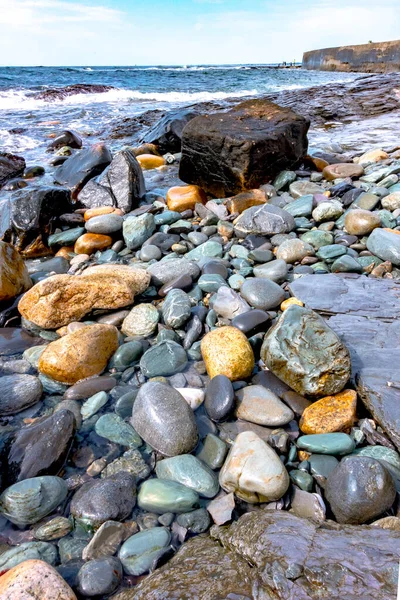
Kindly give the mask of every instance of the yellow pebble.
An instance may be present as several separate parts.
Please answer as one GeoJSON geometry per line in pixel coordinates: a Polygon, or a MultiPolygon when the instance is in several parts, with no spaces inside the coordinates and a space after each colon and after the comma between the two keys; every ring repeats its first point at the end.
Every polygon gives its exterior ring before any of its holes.
{"type": "Polygon", "coordinates": [[[331,192],[330,191],[327,191],[323,192],[323,195],[327,197],[330,197],[331,196],[331,192]]]}
{"type": "Polygon", "coordinates": [[[294,305],[304,306],[304,303],[300,300],[294,297],[292,297],[285,300],[281,303],[280,308],[283,312],[284,311],[291,306],[294,305]]]}
{"type": "Polygon", "coordinates": [[[312,454],[308,452],[303,450],[298,450],[298,457],[299,461],[304,461],[308,460],[308,459],[311,455],[312,454]]]}
{"type": "Polygon", "coordinates": [[[147,170],[154,169],[165,165],[165,161],[163,157],[150,154],[142,154],[137,156],[137,160],[142,168],[142,169],[147,170]]]}

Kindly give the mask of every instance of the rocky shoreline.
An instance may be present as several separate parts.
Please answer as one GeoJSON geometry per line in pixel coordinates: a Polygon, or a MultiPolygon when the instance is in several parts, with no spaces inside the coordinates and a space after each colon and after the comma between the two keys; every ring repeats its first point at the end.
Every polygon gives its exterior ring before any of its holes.
{"type": "Polygon", "coordinates": [[[121,600],[216,600],[220,598],[318,600],[329,597],[386,600],[396,597],[400,548],[400,412],[400,385],[397,374],[400,261],[400,146],[373,149],[363,154],[326,146],[308,154],[307,128],[326,119],[378,114],[399,109],[394,90],[398,75],[363,78],[343,96],[347,107],[339,109],[333,94],[323,113],[324,92],[308,91],[309,107],[299,108],[306,92],[282,93],[270,99],[248,101],[213,114],[198,107],[163,117],[141,137],[141,144],[112,154],[105,143],[87,144],[76,131],[63,131],[49,142],[50,186],[44,165],[26,166],[23,158],[0,153],[0,397],[0,599],[72,600],[90,598],[121,600]]]}

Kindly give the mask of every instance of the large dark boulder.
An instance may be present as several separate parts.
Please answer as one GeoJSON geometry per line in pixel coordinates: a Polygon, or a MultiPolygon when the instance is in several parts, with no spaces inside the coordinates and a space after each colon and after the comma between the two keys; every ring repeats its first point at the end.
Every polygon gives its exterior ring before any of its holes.
{"type": "Polygon", "coordinates": [[[136,207],[139,201],[145,194],[145,186],[143,174],[141,167],[133,153],[128,150],[122,150],[115,155],[109,167],[95,180],[89,181],[79,194],[78,197],[79,203],[86,208],[92,208],[100,206],[112,206],[117,207],[127,212],[136,207]]]}
{"type": "Polygon", "coordinates": [[[112,600],[219,600],[223,599],[260,600],[326,600],[336,598],[351,600],[388,600],[396,597],[400,551],[400,532],[376,527],[343,526],[330,521],[320,524],[298,517],[285,511],[264,511],[246,513],[238,521],[227,527],[212,527],[211,538],[199,536],[186,543],[168,564],[154,572],[136,587],[116,595],[112,600]]]}
{"type": "Polygon", "coordinates": [[[180,110],[168,112],[154,125],[144,134],[140,141],[142,143],[154,143],[162,154],[169,152],[180,152],[181,148],[181,140],[184,127],[194,118],[200,114],[196,109],[180,109],[180,110]]]}
{"type": "Polygon", "coordinates": [[[23,174],[26,164],[24,158],[19,156],[8,153],[0,152],[0,188],[9,180],[19,176],[23,174]]]}
{"type": "Polygon", "coordinates": [[[187,183],[199,185],[207,192],[218,197],[224,197],[237,194],[248,189],[254,189],[269,181],[281,170],[293,167],[307,152],[308,144],[307,135],[309,120],[298,115],[289,109],[282,108],[266,100],[250,100],[242,103],[228,112],[199,116],[191,120],[186,126],[182,135],[182,156],[179,173],[180,178],[187,183]]]}
{"type": "Polygon", "coordinates": [[[89,180],[103,172],[106,167],[111,163],[112,159],[111,151],[102,143],[98,143],[76,153],[69,158],[60,166],[56,170],[54,176],[55,182],[67,187],[71,189],[72,194],[75,199],[80,191],[89,180]]]}
{"type": "Polygon", "coordinates": [[[48,236],[51,232],[53,222],[61,215],[71,211],[71,194],[69,189],[56,186],[32,186],[17,190],[11,194],[7,193],[0,197],[0,239],[14,245],[18,251],[25,255],[35,256],[44,254],[48,236]]]}

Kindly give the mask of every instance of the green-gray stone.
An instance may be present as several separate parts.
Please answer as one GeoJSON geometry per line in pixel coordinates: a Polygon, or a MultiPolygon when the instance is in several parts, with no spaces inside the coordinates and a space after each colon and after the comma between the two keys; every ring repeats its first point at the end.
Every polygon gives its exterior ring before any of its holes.
{"type": "Polygon", "coordinates": [[[119,552],[118,556],[122,563],[125,572],[130,575],[139,576],[149,571],[157,559],[164,553],[165,549],[169,545],[171,538],[170,532],[167,528],[159,527],[155,527],[143,531],[132,536],[123,544],[119,552]]]}
{"type": "Polygon", "coordinates": [[[312,492],[313,484],[313,477],[308,473],[304,471],[296,469],[289,473],[291,480],[301,489],[308,492],[312,492]]]}
{"type": "Polygon", "coordinates": [[[219,492],[219,485],[218,478],[210,468],[200,460],[191,454],[184,454],[159,461],[156,466],[156,474],[161,479],[176,481],[195,491],[201,496],[212,498],[219,492]]]}
{"type": "Polygon", "coordinates": [[[364,268],[370,266],[372,263],[375,266],[382,264],[383,261],[377,257],[373,256],[360,256],[356,259],[361,265],[364,268]]]}
{"type": "Polygon", "coordinates": [[[102,391],[95,394],[83,403],[81,407],[81,411],[82,419],[85,420],[91,417],[99,411],[108,401],[108,393],[102,391]]]}
{"type": "Polygon", "coordinates": [[[81,559],[83,550],[87,545],[87,539],[73,538],[69,537],[67,538],[63,538],[59,540],[58,545],[61,563],[65,564],[72,560],[77,559],[81,559]]]}
{"type": "Polygon", "coordinates": [[[181,218],[181,214],[178,212],[173,211],[169,210],[165,210],[165,211],[157,215],[155,215],[154,220],[155,225],[158,226],[166,224],[169,225],[176,222],[177,221],[181,218]]]}
{"type": "Polygon", "coordinates": [[[378,211],[379,216],[380,216],[382,227],[385,228],[393,229],[397,224],[397,219],[393,217],[392,213],[388,210],[383,209],[383,210],[378,211]]]}
{"type": "Polygon", "coordinates": [[[318,250],[316,254],[318,258],[324,261],[333,261],[338,257],[344,255],[347,251],[346,247],[335,244],[324,246],[318,250]]]}
{"type": "Polygon", "coordinates": [[[138,390],[134,389],[120,397],[116,403],[115,407],[115,411],[117,415],[119,415],[123,419],[131,417],[132,413],[132,408],[138,392],[138,390]]]}
{"type": "Polygon", "coordinates": [[[143,509],[158,514],[162,514],[167,512],[180,513],[187,512],[195,508],[199,501],[199,497],[196,492],[177,482],[168,480],[156,479],[151,479],[146,481],[141,485],[138,497],[138,506],[143,509]]]}
{"type": "Polygon", "coordinates": [[[64,517],[58,516],[36,528],[34,532],[34,535],[37,540],[43,541],[47,541],[61,538],[67,535],[71,532],[72,528],[72,524],[70,520],[64,517]]]}
{"type": "Polygon", "coordinates": [[[167,326],[175,329],[179,328],[187,322],[191,315],[191,304],[189,296],[181,289],[171,289],[168,293],[162,306],[162,315],[164,322],[167,326]]]}
{"type": "Polygon", "coordinates": [[[381,228],[377,228],[372,231],[367,241],[367,249],[382,260],[392,262],[395,266],[400,266],[400,235],[387,231],[381,228]]]}
{"type": "Polygon", "coordinates": [[[199,278],[198,283],[199,287],[203,292],[210,293],[217,292],[221,286],[226,286],[227,284],[225,280],[221,275],[217,274],[204,274],[199,278]]]}
{"type": "Polygon", "coordinates": [[[128,342],[121,345],[110,359],[109,368],[115,368],[119,370],[124,370],[133,365],[140,358],[143,353],[143,348],[142,344],[138,341],[134,340],[135,341],[128,342]]]}
{"type": "Polygon", "coordinates": [[[95,426],[95,430],[98,435],[107,439],[115,443],[133,448],[139,447],[143,442],[132,426],[125,422],[118,414],[108,413],[99,418],[95,426]]]}
{"type": "Polygon", "coordinates": [[[187,355],[184,349],[178,343],[171,341],[164,341],[154,346],[145,352],[141,359],[140,364],[141,369],[144,375],[149,378],[161,376],[171,376],[183,370],[187,364],[187,355]]]}
{"type": "Polygon", "coordinates": [[[311,264],[312,269],[316,272],[325,273],[329,273],[330,270],[328,265],[327,264],[327,263],[321,261],[312,265],[311,264]]]}
{"type": "Polygon", "coordinates": [[[140,248],[145,241],[152,236],[155,229],[154,216],[148,212],[139,216],[128,216],[123,223],[123,235],[125,243],[128,249],[133,250],[140,248]]]}
{"type": "Polygon", "coordinates": [[[40,357],[43,352],[46,348],[46,345],[41,345],[39,346],[33,346],[24,351],[23,355],[23,359],[28,361],[35,369],[38,369],[38,365],[40,357]]]}
{"type": "MultiPolygon", "coordinates": [[[[8,570],[27,560],[41,560],[46,562],[51,565],[55,565],[57,558],[57,550],[55,545],[45,542],[26,542],[3,552],[0,556],[0,571],[3,572],[8,570]]],[[[11,600],[12,596],[8,596],[11,600]]]]}
{"type": "Polygon", "coordinates": [[[139,450],[135,449],[130,449],[121,456],[106,466],[101,475],[102,479],[108,477],[122,471],[127,472],[134,476],[138,481],[147,478],[152,471],[143,458],[139,450]]]}
{"type": "Polygon", "coordinates": [[[231,257],[236,258],[247,259],[250,251],[245,247],[243,245],[237,244],[233,244],[230,249],[229,253],[231,257]]]}
{"type": "Polygon", "coordinates": [[[295,218],[300,217],[310,217],[312,213],[313,207],[313,195],[307,195],[301,197],[293,202],[291,202],[285,206],[285,210],[294,216],[295,218]]]}
{"type": "Polygon", "coordinates": [[[366,210],[372,211],[379,204],[380,200],[379,196],[366,192],[368,193],[361,194],[355,201],[352,205],[352,207],[357,207],[366,210]]]}
{"type": "Polygon", "coordinates": [[[367,456],[379,460],[383,460],[391,464],[398,469],[400,469],[400,457],[399,453],[392,449],[381,445],[374,446],[368,446],[356,449],[352,454],[362,456],[367,456]]]}
{"type": "Polygon", "coordinates": [[[312,453],[316,453],[332,455],[344,455],[351,454],[355,447],[355,442],[350,436],[344,433],[329,433],[325,434],[314,434],[302,436],[297,440],[297,445],[299,449],[302,449],[312,453]]]}
{"type": "Polygon", "coordinates": [[[363,268],[361,264],[354,258],[346,254],[342,256],[335,260],[331,266],[331,273],[344,272],[350,272],[359,273],[359,274],[363,273],[363,268]]]}
{"type": "Polygon", "coordinates": [[[85,227],[78,227],[76,228],[70,229],[62,232],[51,235],[48,238],[48,243],[50,247],[56,245],[66,246],[70,246],[74,244],[80,236],[85,233],[85,227]]]}
{"type": "Polygon", "coordinates": [[[330,232],[319,230],[313,230],[305,233],[301,236],[301,240],[310,244],[314,247],[315,250],[319,250],[323,246],[331,245],[334,239],[332,234],[330,232]]]}
{"type": "Polygon", "coordinates": [[[38,376],[42,384],[44,391],[50,394],[64,394],[69,386],[68,386],[53,379],[41,373],[40,372],[38,376]]]}
{"type": "Polygon", "coordinates": [[[211,523],[211,519],[207,509],[201,508],[191,512],[178,515],[177,520],[178,525],[187,529],[191,532],[197,534],[204,533],[210,527],[211,523]]]}
{"type": "Polygon", "coordinates": [[[223,249],[222,245],[220,243],[210,240],[188,252],[185,256],[186,259],[191,260],[198,260],[204,257],[222,257],[223,249]]]}
{"type": "Polygon", "coordinates": [[[319,454],[313,454],[307,459],[310,464],[311,474],[321,477],[326,479],[331,472],[338,464],[338,460],[334,456],[319,454]]]}
{"type": "Polygon", "coordinates": [[[281,172],[280,172],[274,180],[273,183],[273,187],[274,187],[276,191],[278,191],[289,185],[295,181],[296,179],[296,173],[293,171],[285,170],[281,172]]]}
{"type": "Polygon", "coordinates": [[[228,282],[229,286],[236,291],[240,290],[241,287],[245,281],[245,277],[243,275],[239,274],[234,274],[229,277],[228,282]]]}

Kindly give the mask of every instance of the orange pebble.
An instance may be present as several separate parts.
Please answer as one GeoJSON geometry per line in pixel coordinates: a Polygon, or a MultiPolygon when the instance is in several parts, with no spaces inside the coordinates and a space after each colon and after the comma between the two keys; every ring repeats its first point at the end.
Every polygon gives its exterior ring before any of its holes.
{"type": "Polygon", "coordinates": [[[111,237],[107,235],[100,234],[86,233],[79,237],[76,242],[74,248],[74,252],[77,254],[87,254],[89,255],[99,250],[104,250],[108,248],[112,245],[113,241],[111,237]]]}

